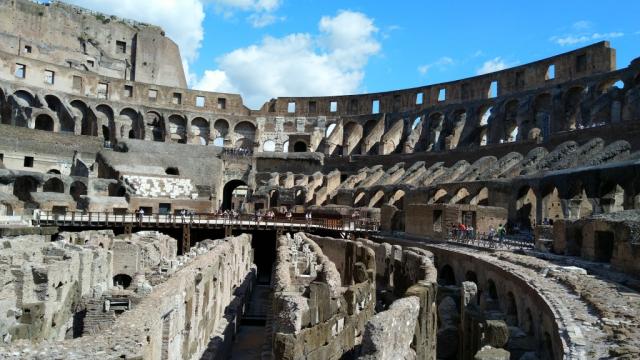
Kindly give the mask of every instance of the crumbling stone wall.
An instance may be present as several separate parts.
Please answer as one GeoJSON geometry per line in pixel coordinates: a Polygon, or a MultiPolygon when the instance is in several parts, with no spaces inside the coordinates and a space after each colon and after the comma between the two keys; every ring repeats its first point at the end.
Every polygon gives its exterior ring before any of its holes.
{"type": "Polygon", "coordinates": [[[74,315],[84,297],[98,298],[111,287],[112,279],[111,263],[113,258],[108,250],[97,247],[86,247],[60,242],[48,242],[41,236],[33,235],[0,238],[0,281],[3,285],[0,291],[0,337],[5,343],[21,339],[27,339],[31,341],[50,340],[60,340],[73,336],[75,330],[74,315]]]}
{"type": "Polygon", "coordinates": [[[110,329],[99,334],[64,341],[34,345],[29,342],[18,341],[7,349],[8,354],[14,354],[16,358],[34,358],[38,353],[45,352],[53,358],[81,359],[99,356],[107,359],[128,358],[161,359],[223,359],[228,356],[229,346],[255,273],[250,234],[220,240],[204,240],[183,257],[184,266],[169,276],[166,281],[154,287],[153,291],[131,310],[122,314],[110,329]]]}
{"type": "MultiPolygon", "coordinates": [[[[278,359],[340,359],[345,353],[350,351],[360,342],[365,323],[373,315],[375,302],[375,289],[373,278],[375,271],[373,252],[363,246],[361,251],[366,251],[371,262],[366,265],[360,262],[350,264],[355,268],[343,273],[352,274],[347,282],[341,279],[341,275],[334,264],[318,245],[305,234],[298,233],[292,238],[281,236],[278,240],[278,258],[273,280],[274,303],[273,356],[278,359]]],[[[333,239],[336,243],[341,240],[333,239]]]]}

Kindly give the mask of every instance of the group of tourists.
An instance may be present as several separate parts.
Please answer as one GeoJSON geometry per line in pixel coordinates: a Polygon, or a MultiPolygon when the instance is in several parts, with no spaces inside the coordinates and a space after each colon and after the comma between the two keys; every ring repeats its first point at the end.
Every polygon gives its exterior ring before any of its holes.
{"type": "Polygon", "coordinates": [[[475,235],[475,230],[472,225],[467,225],[463,223],[457,223],[459,224],[451,223],[451,235],[457,239],[474,239],[476,234],[475,235]]]}
{"type": "MultiPolygon", "coordinates": [[[[476,231],[472,225],[468,224],[460,223],[456,224],[451,222],[450,231],[450,238],[457,240],[475,240],[478,235],[476,231]]],[[[488,232],[486,235],[486,241],[492,242],[497,240],[501,245],[507,233],[507,229],[503,224],[499,224],[497,229],[491,225],[488,232]]]]}
{"type": "Polygon", "coordinates": [[[230,219],[238,219],[240,216],[240,212],[236,211],[235,209],[229,210],[218,209],[213,215],[219,218],[230,219]]]}

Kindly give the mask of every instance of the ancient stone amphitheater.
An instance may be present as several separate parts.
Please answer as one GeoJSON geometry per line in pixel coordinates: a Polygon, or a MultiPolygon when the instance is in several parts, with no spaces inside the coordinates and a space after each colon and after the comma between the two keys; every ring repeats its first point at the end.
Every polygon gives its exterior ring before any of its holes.
{"type": "Polygon", "coordinates": [[[0,359],[639,359],[640,347],[640,58],[617,70],[615,52],[606,41],[492,74],[409,89],[360,95],[271,99],[258,110],[246,108],[240,95],[188,90],[177,45],[157,26],[125,20],[56,2],[45,5],[25,0],[0,0],[0,359]]]}

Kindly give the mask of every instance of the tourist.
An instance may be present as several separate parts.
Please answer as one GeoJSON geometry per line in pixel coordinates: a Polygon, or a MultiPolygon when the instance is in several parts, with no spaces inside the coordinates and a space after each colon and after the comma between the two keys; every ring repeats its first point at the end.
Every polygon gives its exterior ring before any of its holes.
{"type": "Polygon", "coordinates": [[[286,215],[285,215],[288,221],[291,222],[292,220],[292,213],[288,210],[287,209],[286,215]]]}
{"type": "Polygon", "coordinates": [[[474,229],[472,225],[470,225],[466,227],[467,237],[469,240],[473,240],[475,238],[474,229]]]}
{"type": "Polygon", "coordinates": [[[501,223],[498,227],[497,233],[499,241],[499,244],[502,245],[503,243],[504,238],[506,234],[506,229],[501,223]]]}

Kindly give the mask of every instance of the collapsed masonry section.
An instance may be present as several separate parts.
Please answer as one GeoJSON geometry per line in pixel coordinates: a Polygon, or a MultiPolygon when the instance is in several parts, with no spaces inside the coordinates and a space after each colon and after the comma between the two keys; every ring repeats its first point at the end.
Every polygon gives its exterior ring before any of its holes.
{"type": "MultiPolygon", "coordinates": [[[[53,358],[81,359],[109,354],[109,358],[149,358],[216,359],[228,356],[238,320],[255,277],[250,234],[219,240],[204,240],[183,256],[165,259],[166,252],[176,253],[175,240],[150,242],[151,233],[134,234],[138,239],[118,239],[104,234],[76,234],[66,237],[75,242],[87,242],[87,245],[76,245],[61,241],[41,245],[39,251],[26,251],[30,254],[20,259],[21,265],[9,265],[13,269],[19,266],[29,271],[13,271],[15,275],[23,274],[36,275],[28,293],[32,298],[43,295],[38,306],[26,306],[24,288],[16,293],[16,301],[21,307],[12,312],[21,324],[11,324],[12,334],[23,335],[31,340],[17,340],[4,349],[20,358],[30,358],[39,353],[46,353],[53,358]],[[82,296],[87,296],[82,321],[92,330],[75,339],[65,339],[66,323],[75,331],[79,315],[72,312],[75,307],[73,302],[82,296]],[[133,279],[126,273],[113,276],[114,286],[110,286],[113,272],[131,268],[145,268],[147,272],[137,271],[133,279]],[[30,341],[45,338],[49,340],[61,340],[35,344],[30,341]],[[124,296],[101,298],[99,291],[112,295],[119,294],[124,296]],[[61,325],[48,326],[52,319],[61,325]],[[31,335],[37,330],[42,334],[38,337],[31,335]],[[135,291],[126,291],[133,286],[135,291]]],[[[22,239],[4,241],[15,247],[11,251],[16,254],[15,244],[33,244],[41,239],[22,239]]],[[[14,281],[16,287],[25,288],[24,281],[14,281]]],[[[3,286],[3,294],[10,287],[3,286]]],[[[38,299],[30,299],[32,305],[38,299]]]]}

